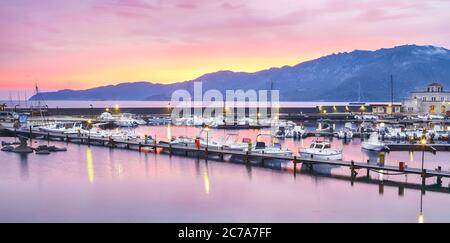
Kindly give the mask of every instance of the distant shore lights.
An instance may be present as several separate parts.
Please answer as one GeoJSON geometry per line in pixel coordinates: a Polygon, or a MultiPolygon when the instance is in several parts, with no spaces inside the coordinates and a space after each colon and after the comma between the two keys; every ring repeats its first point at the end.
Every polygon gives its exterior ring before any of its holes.
{"type": "Polygon", "coordinates": [[[260,119],[265,119],[269,118],[269,108],[271,118],[277,119],[279,110],[279,90],[257,90],[250,89],[245,91],[240,89],[236,90],[225,90],[225,100],[224,95],[221,91],[214,89],[203,91],[201,82],[194,82],[193,97],[189,91],[184,89],[180,89],[173,92],[170,103],[173,107],[171,114],[172,119],[192,116],[192,109],[194,112],[193,116],[207,118],[222,115],[226,116],[225,123],[232,126],[236,118],[238,119],[248,117],[255,120],[260,119]],[[270,93],[270,101],[268,97],[270,93]]]}

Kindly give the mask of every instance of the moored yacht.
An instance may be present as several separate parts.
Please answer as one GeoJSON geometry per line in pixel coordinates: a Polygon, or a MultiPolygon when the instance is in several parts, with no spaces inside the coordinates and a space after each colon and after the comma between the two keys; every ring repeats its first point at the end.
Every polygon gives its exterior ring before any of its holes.
{"type": "Polygon", "coordinates": [[[373,133],[372,133],[367,141],[362,142],[362,148],[368,150],[379,151],[383,150],[386,146],[384,142],[379,141],[378,135],[379,134],[375,132],[373,133]]]}
{"type": "Polygon", "coordinates": [[[299,151],[299,155],[303,158],[317,159],[326,160],[342,160],[343,156],[342,154],[342,150],[335,149],[331,148],[331,143],[327,141],[322,141],[316,140],[311,143],[311,144],[309,148],[301,148],[299,151]]]}

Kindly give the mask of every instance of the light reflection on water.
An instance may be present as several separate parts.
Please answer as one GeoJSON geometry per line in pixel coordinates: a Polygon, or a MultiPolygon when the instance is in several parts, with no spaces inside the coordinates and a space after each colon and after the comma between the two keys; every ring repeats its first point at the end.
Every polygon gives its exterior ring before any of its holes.
{"type": "Polygon", "coordinates": [[[91,184],[94,182],[94,169],[93,165],[92,152],[90,147],[88,146],[86,150],[86,155],[87,167],[87,171],[88,179],[91,184]]]}
{"type": "MultiPolygon", "coordinates": [[[[51,142],[58,146],[67,146],[69,151],[40,156],[33,154],[22,156],[16,154],[0,152],[0,221],[63,222],[210,222],[243,222],[342,222],[366,221],[437,222],[450,222],[450,193],[427,191],[423,196],[420,190],[403,184],[421,181],[417,176],[396,176],[371,173],[371,179],[357,180],[353,182],[349,179],[349,169],[339,167],[332,170],[332,175],[317,175],[313,173],[300,173],[295,176],[291,173],[233,163],[158,154],[99,147],[51,142]],[[391,183],[395,179],[399,184],[391,183]]],[[[333,146],[344,149],[345,160],[377,162],[378,154],[361,152],[359,138],[345,145],[340,140],[332,139],[333,146]]],[[[393,152],[387,155],[387,164],[394,164],[404,160],[411,167],[419,167],[421,156],[414,156],[406,152],[393,152]]],[[[438,165],[448,168],[446,152],[435,155],[427,153],[425,165],[432,169],[438,165]]],[[[167,138],[168,127],[138,127],[137,132],[141,134],[153,134],[160,138],[167,138]]],[[[311,139],[296,141],[288,139],[279,141],[297,153],[299,147],[308,146],[311,139]]],[[[173,136],[197,134],[198,128],[174,127],[169,128],[173,136]]],[[[239,131],[239,137],[256,138],[257,131],[239,131]]],[[[228,131],[213,131],[210,135],[214,138],[223,137],[228,131]]],[[[434,178],[428,178],[428,184],[434,183],[434,178]]],[[[358,176],[362,177],[366,174],[362,170],[358,176]]],[[[444,187],[450,182],[444,179],[444,187]]]]}

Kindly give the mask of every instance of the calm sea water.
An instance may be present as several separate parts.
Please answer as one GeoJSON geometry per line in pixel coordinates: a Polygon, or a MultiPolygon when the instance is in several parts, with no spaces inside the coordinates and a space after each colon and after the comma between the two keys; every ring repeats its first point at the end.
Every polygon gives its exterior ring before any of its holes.
{"type": "MultiPolygon", "coordinates": [[[[167,155],[81,145],[50,142],[58,146],[67,146],[68,151],[46,155],[31,154],[23,156],[12,153],[0,152],[0,222],[7,222],[418,222],[420,218],[427,222],[450,222],[450,190],[427,191],[423,196],[420,189],[410,186],[421,181],[417,176],[370,174],[371,180],[350,182],[348,168],[334,168],[331,173],[323,174],[301,172],[295,176],[289,171],[280,171],[258,167],[250,167],[240,164],[167,155]],[[418,217],[422,208],[423,217],[418,217]]],[[[137,133],[154,135],[159,141],[178,135],[196,135],[199,129],[188,127],[153,127],[145,126],[137,128],[137,133]]],[[[375,163],[378,155],[361,152],[359,138],[346,145],[341,140],[333,139],[333,146],[344,149],[345,160],[365,161],[369,159],[375,163]]],[[[420,167],[422,153],[392,152],[387,156],[388,164],[395,164],[404,160],[410,167],[420,167]]],[[[440,164],[446,171],[450,169],[449,153],[439,153],[435,155],[426,153],[426,168],[434,168],[440,164]]],[[[287,138],[282,143],[297,152],[299,147],[308,146],[311,139],[296,141],[287,138]]],[[[259,131],[240,131],[239,136],[254,138],[259,131]]],[[[230,131],[212,131],[212,138],[224,137],[230,131]]],[[[429,178],[427,184],[435,184],[435,179],[429,178]]],[[[443,186],[448,186],[450,181],[445,178],[443,186]]],[[[358,177],[365,177],[365,171],[361,171],[358,177]]],[[[6,142],[13,138],[0,138],[6,142]]],[[[46,142],[36,141],[34,145],[46,142]]]]}

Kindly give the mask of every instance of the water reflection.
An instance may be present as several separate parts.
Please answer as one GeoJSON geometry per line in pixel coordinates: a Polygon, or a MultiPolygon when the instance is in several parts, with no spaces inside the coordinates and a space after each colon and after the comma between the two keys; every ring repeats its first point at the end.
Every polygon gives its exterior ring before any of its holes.
{"type": "Polygon", "coordinates": [[[205,193],[208,194],[210,193],[210,182],[209,177],[208,162],[205,162],[205,164],[203,174],[204,185],[205,193]]]}
{"type": "Polygon", "coordinates": [[[423,205],[423,193],[420,193],[421,197],[420,198],[420,209],[418,219],[418,223],[424,223],[423,205]]]}
{"type": "Polygon", "coordinates": [[[20,172],[22,180],[28,180],[29,176],[28,156],[28,155],[29,154],[20,154],[20,172]]]}
{"type": "Polygon", "coordinates": [[[167,141],[171,141],[172,137],[172,133],[171,124],[168,124],[167,127],[167,134],[166,132],[167,136],[167,141]]]}
{"type": "Polygon", "coordinates": [[[89,183],[93,184],[94,180],[94,168],[93,163],[92,152],[90,147],[87,147],[86,154],[87,167],[87,171],[88,179],[89,183]]]}
{"type": "Polygon", "coordinates": [[[246,167],[246,169],[249,180],[252,180],[252,166],[247,164],[246,167]]]}

